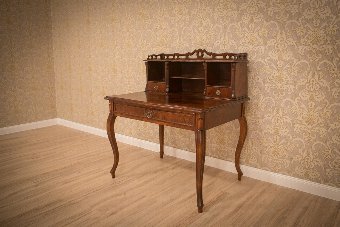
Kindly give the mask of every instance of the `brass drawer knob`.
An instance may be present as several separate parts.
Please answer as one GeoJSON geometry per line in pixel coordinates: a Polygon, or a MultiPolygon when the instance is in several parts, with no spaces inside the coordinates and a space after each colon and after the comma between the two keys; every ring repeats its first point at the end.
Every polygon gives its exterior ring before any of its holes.
{"type": "Polygon", "coordinates": [[[155,88],[153,89],[157,91],[158,89],[158,85],[156,85],[152,88],[155,88]]]}
{"type": "Polygon", "coordinates": [[[216,94],[218,97],[221,93],[221,91],[220,90],[216,90],[216,94]]]}
{"type": "Polygon", "coordinates": [[[152,110],[145,110],[144,115],[145,117],[150,119],[151,118],[153,117],[154,113],[152,110]]]}

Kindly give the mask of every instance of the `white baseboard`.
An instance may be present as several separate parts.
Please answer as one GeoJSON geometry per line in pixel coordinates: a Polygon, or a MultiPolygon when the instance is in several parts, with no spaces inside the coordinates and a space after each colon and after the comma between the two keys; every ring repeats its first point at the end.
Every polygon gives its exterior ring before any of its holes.
{"type": "Polygon", "coordinates": [[[53,118],[55,119],[51,119],[34,122],[17,125],[6,127],[0,128],[0,135],[10,134],[13,133],[30,130],[40,128],[51,126],[57,124],[57,118],[53,118]]]}
{"type": "MultiPolygon", "coordinates": [[[[259,169],[243,165],[240,166],[245,176],[255,179],[271,183],[285,187],[297,190],[335,200],[340,202],[340,188],[338,188],[309,181],[285,175],[259,169]]],[[[16,132],[19,132],[15,127],[18,127],[19,131],[30,130],[30,129],[58,124],[85,132],[103,137],[108,137],[105,130],[92,127],[66,120],[57,118],[45,121],[26,124],[28,126],[24,127],[22,125],[7,127],[14,129],[9,130],[5,128],[0,128],[0,135],[16,132]],[[1,133],[6,132],[8,133],[1,133]]],[[[153,151],[159,152],[159,144],[135,138],[116,133],[116,137],[117,141],[153,151]]],[[[226,171],[236,173],[235,167],[233,162],[222,160],[207,156],[206,158],[205,165],[226,171]]],[[[195,162],[195,153],[167,146],[164,149],[165,154],[171,156],[193,162],[195,162]]]]}
{"type": "Polygon", "coordinates": [[[93,127],[78,123],[62,119],[58,118],[57,119],[57,124],[63,126],[85,132],[99,136],[103,137],[107,137],[106,131],[104,130],[93,127]]]}

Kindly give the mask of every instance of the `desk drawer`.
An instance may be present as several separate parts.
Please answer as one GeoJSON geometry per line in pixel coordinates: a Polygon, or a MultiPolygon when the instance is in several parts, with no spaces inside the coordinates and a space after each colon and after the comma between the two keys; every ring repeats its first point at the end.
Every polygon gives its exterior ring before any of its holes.
{"type": "Polygon", "coordinates": [[[114,111],[116,115],[128,117],[145,121],[164,124],[169,125],[181,125],[186,128],[190,127],[194,127],[195,123],[195,116],[194,114],[161,110],[150,107],[143,107],[125,104],[115,103],[114,111]]]}
{"type": "Polygon", "coordinates": [[[158,82],[148,81],[146,85],[146,91],[150,91],[155,92],[165,93],[166,91],[166,84],[163,82],[158,82]]]}
{"type": "Polygon", "coordinates": [[[232,89],[229,87],[219,87],[207,86],[206,89],[206,94],[208,97],[225,98],[231,98],[232,94],[232,89]]]}

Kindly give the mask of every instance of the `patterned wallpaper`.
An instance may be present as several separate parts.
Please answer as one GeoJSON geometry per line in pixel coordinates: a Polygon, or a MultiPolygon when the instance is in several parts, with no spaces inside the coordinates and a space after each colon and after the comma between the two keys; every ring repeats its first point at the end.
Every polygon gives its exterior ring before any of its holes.
{"type": "Polygon", "coordinates": [[[22,0],[18,1],[8,0],[1,0],[0,3],[0,128],[25,123],[49,119],[56,117],[55,91],[55,79],[53,70],[52,47],[51,18],[49,1],[41,0],[22,0]]]}
{"type": "MultiPolygon", "coordinates": [[[[148,54],[166,52],[185,52],[200,48],[216,52],[247,52],[249,56],[249,95],[251,99],[245,110],[249,126],[249,132],[241,158],[241,164],[333,186],[340,187],[340,48],[339,19],[340,3],[336,0],[198,0],[178,1],[158,0],[82,1],[52,0],[52,20],[54,69],[56,78],[57,117],[104,129],[108,111],[108,103],[102,98],[106,95],[119,94],[144,90],[145,83],[145,67],[143,61],[148,54]]],[[[239,130],[237,120],[207,131],[207,154],[213,157],[233,161],[239,130]]],[[[118,133],[156,142],[158,138],[158,126],[152,124],[118,118],[116,128],[118,133]]],[[[189,131],[166,127],[165,144],[194,152],[194,134],[189,131]]]]}

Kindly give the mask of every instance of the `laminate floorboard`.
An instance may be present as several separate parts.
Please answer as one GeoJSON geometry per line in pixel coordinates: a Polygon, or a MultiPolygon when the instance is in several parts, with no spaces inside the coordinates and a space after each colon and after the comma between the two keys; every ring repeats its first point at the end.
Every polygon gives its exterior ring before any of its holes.
{"type": "Polygon", "coordinates": [[[119,142],[120,158],[115,180],[109,173],[113,160],[111,148],[107,139],[60,126],[53,126],[44,128],[0,136],[0,226],[340,226],[340,202],[335,201],[245,177],[243,177],[241,182],[237,181],[237,175],[209,167],[205,168],[203,187],[205,208],[202,214],[197,214],[195,183],[195,164],[165,155],[164,159],[159,159],[159,154],[119,142]]]}

